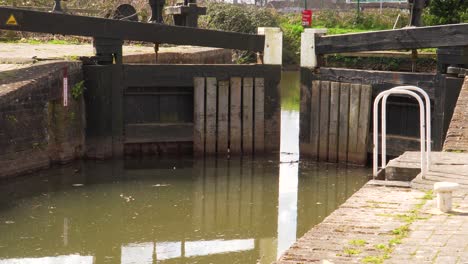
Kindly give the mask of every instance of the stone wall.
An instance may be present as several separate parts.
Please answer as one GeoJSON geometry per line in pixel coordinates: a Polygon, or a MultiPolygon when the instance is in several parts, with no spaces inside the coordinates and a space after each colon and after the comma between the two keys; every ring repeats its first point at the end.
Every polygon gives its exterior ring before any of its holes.
{"type": "Polygon", "coordinates": [[[81,62],[53,62],[31,66],[25,69],[0,72],[0,178],[10,177],[43,168],[47,168],[53,163],[63,163],[82,156],[84,143],[84,105],[82,95],[75,98],[69,93],[69,103],[67,107],[63,107],[63,85],[64,67],[68,68],[69,91],[82,80],[81,62]]]}
{"type": "Polygon", "coordinates": [[[468,75],[464,80],[463,86],[460,92],[458,99],[446,137],[443,149],[444,151],[461,152],[468,152],[468,75]]]}

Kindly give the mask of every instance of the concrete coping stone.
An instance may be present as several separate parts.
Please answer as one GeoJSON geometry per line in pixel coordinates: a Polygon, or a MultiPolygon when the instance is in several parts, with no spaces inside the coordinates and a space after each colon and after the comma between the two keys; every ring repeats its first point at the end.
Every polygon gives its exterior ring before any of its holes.
{"type": "Polygon", "coordinates": [[[456,190],[459,189],[460,185],[458,183],[448,182],[438,182],[434,184],[434,190],[436,193],[441,192],[451,192],[456,190]]]}
{"type": "Polygon", "coordinates": [[[303,31],[306,33],[315,34],[326,34],[328,31],[328,29],[324,28],[307,28],[303,31]]]}
{"type": "Polygon", "coordinates": [[[410,182],[404,181],[399,181],[381,180],[371,180],[367,183],[368,185],[379,186],[393,187],[404,188],[411,188],[410,182]]]}

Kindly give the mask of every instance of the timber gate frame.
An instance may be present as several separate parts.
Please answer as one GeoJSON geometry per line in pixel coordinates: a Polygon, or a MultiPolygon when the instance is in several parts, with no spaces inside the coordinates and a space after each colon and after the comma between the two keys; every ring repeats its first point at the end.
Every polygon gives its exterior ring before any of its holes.
{"type": "Polygon", "coordinates": [[[0,29],[9,30],[93,37],[95,52],[92,62],[84,65],[86,113],[87,123],[86,133],[87,157],[102,158],[127,154],[156,154],[168,152],[184,153],[194,151],[197,155],[212,154],[242,154],[275,153],[279,151],[280,139],[280,90],[279,85],[281,73],[282,33],[277,28],[259,28],[259,35],[219,31],[159,24],[136,22],[26,10],[14,8],[0,7],[0,29]],[[122,47],[124,39],[161,44],[191,45],[253,51],[265,65],[142,65],[122,64],[122,47]]]}
{"type": "MultiPolygon", "coordinates": [[[[432,106],[432,149],[441,150],[463,80],[447,73],[447,66],[468,67],[468,24],[461,24],[391,30],[331,36],[326,36],[326,29],[306,29],[301,38],[301,89],[300,146],[301,155],[323,161],[352,163],[364,165],[367,161],[367,153],[372,152],[371,115],[370,107],[373,100],[380,92],[401,85],[414,85],[422,88],[429,94],[432,106]],[[328,54],[369,51],[416,49],[420,48],[437,48],[438,69],[436,73],[396,72],[320,67],[323,55],[328,54]]],[[[388,130],[388,155],[397,156],[408,150],[417,150],[419,145],[418,125],[416,105],[405,96],[400,96],[395,100],[389,100],[389,105],[387,126],[388,130]]]]}

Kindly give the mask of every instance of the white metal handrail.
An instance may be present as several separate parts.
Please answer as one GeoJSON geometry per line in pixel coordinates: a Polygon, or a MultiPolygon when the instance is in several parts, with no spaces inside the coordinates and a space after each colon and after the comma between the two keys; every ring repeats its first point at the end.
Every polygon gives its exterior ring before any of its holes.
{"type": "Polygon", "coordinates": [[[425,176],[430,167],[431,136],[431,128],[430,99],[426,92],[420,88],[415,86],[398,86],[379,94],[374,101],[373,110],[374,114],[373,119],[373,176],[376,177],[378,173],[378,105],[380,101],[383,98],[382,105],[381,116],[382,122],[381,126],[382,132],[382,161],[381,165],[384,169],[386,166],[386,105],[388,96],[395,94],[405,94],[411,96],[417,100],[420,108],[420,137],[421,159],[421,172],[423,177],[425,176]],[[420,95],[412,91],[420,92],[424,96],[426,104],[422,101],[420,95]]]}
{"type": "MultiPolygon", "coordinates": [[[[427,160],[426,164],[426,168],[427,168],[426,172],[430,170],[431,160],[431,107],[430,98],[428,94],[422,89],[418,87],[414,86],[398,86],[391,89],[392,90],[405,90],[416,91],[421,94],[422,94],[425,100],[425,110],[426,124],[426,160],[427,160]]],[[[386,105],[386,101],[388,97],[389,96],[385,96],[383,99],[382,109],[384,109],[384,105],[386,105]]],[[[385,155],[386,153],[386,149],[384,148],[383,149],[385,155]]],[[[386,161],[386,155],[382,156],[386,161]]],[[[386,137],[386,132],[387,131],[383,132],[386,137]]]]}

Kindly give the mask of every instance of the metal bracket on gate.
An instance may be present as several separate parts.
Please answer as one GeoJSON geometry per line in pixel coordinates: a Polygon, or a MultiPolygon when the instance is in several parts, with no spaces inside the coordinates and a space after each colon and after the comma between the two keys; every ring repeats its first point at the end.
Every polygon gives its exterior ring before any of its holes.
{"type": "Polygon", "coordinates": [[[468,69],[459,67],[455,67],[451,66],[447,68],[447,74],[452,74],[457,76],[461,78],[465,78],[463,77],[468,76],[468,69]]]}

